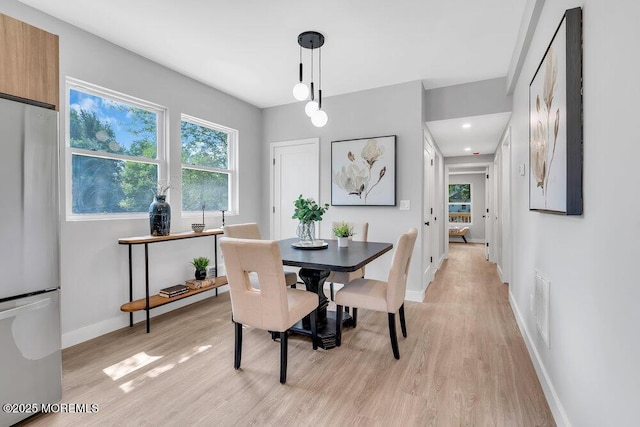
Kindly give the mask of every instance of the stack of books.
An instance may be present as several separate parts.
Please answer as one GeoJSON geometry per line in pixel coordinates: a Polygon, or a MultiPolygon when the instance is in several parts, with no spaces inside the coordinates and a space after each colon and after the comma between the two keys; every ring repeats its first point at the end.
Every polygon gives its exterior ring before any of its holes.
{"type": "Polygon", "coordinates": [[[169,287],[165,288],[164,288],[159,291],[159,296],[167,298],[174,297],[188,292],[190,287],[180,284],[169,287]]]}

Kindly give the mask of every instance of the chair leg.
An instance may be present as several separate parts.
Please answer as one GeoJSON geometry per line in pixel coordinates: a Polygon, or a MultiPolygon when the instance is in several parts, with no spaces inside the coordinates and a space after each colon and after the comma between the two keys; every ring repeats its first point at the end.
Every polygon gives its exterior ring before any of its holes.
{"type": "Polygon", "coordinates": [[[352,317],[353,323],[353,327],[354,329],[357,325],[357,310],[359,310],[355,307],[353,307],[352,317]]]}
{"type": "Polygon", "coordinates": [[[403,336],[404,337],[406,338],[407,337],[406,326],[404,308],[404,304],[402,304],[399,309],[399,313],[401,328],[403,336]]]}
{"type": "Polygon", "coordinates": [[[242,345],[242,324],[235,322],[235,342],[234,363],[234,367],[236,370],[240,368],[241,363],[242,345]]]}
{"type": "Polygon", "coordinates": [[[316,321],[316,311],[315,309],[311,311],[310,316],[311,335],[312,339],[313,350],[317,350],[318,346],[317,326],[316,321]]]}
{"type": "Polygon", "coordinates": [[[396,329],[395,313],[388,313],[388,319],[390,336],[391,344],[393,352],[395,359],[400,359],[397,339],[396,329]]]}
{"type": "Polygon", "coordinates": [[[330,291],[330,300],[333,301],[334,301],[334,286],[333,282],[331,282],[329,283],[330,291]]]}
{"type": "Polygon", "coordinates": [[[280,383],[285,384],[286,382],[287,363],[288,343],[288,331],[283,331],[285,332],[280,332],[281,344],[280,367],[280,383]]]}
{"type": "Polygon", "coordinates": [[[336,331],[336,346],[341,346],[341,340],[342,324],[343,310],[343,306],[337,304],[336,309],[336,323],[335,327],[336,331]]]}

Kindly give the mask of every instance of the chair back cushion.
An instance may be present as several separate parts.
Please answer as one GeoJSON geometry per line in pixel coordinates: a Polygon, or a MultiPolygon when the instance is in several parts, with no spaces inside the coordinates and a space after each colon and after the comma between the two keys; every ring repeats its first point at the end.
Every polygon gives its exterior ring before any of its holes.
{"type": "Polygon", "coordinates": [[[387,292],[387,304],[389,313],[395,313],[404,302],[406,289],[406,282],[413,251],[418,232],[416,228],[412,228],[406,233],[400,236],[396,244],[396,249],[393,258],[391,268],[388,279],[387,292]]]}
{"type": "Polygon", "coordinates": [[[233,314],[233,318],[236,322],[258,328],[276,331],[285,331],[289,326],[289,313],[284,272],[279,247],[276,241],[250,239],[240,239],[224,237],[220,239],[220,246],[223,255],[229,287],[233,314]],[[248,275],[254,271],[257,275],[260,289],[253,288],[248,275]]]}
{"type": "Polygon", "coordinates": [[[257,240],[261,239],[259,228],[257,223],[245,223],[243,224],[225,225],[223,229],[225,236],[233,238],[250,239],[255,239],[257,240]]]}

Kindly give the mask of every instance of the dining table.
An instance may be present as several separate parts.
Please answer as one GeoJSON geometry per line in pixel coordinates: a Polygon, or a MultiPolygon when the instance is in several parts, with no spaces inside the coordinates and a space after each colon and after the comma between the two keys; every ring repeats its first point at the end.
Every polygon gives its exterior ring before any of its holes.
{"type": "MultiPolygon", "coordinates": [[[[298,274],[300,278],[304,283],[307,291],[316,293],[319,297],[319,305],[316,311],[316,317],[318,344],[321,348],[330,349],[336,346],[335,311],[326,310],[330,302],[324,293],[324,283],[331,271],[342,272],[351,272],[359,269],[392,249],[393,243],[350,241],[347,247],[338,247],[337,240],[316,241],[314,245],[302,246],[297,238],[291,238],[278,241],[283,265],[287,266],[300,267],[298,274]]],[[[307,316],[291,328],[291,332],[311,336],[310,318],[307,316]]],[[[343,321],[343,325],[348,326],[352,319],[346,312],[343,321]]]]}

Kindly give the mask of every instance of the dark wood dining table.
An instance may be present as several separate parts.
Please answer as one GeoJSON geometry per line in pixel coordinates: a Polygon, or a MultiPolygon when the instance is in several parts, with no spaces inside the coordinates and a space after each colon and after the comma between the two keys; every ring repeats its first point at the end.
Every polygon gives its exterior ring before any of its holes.
{"type": "MultiPolygon", "coordinates": [[[[322,348],[327,349],[335,347],[335,312],[326,310],[329,302],[324,293],[324,283],[331,271],[346,272],[356,271],[393,248],[392,243],[350,241],[348,248],[339,248],[336,240],[326,240],[328,247],[320,249],[299,248],[291,245],[298,242],[297,238],[279,240],[280,249],[283,265],[300,267],[299,276],[305,284],[307,291],[317,293],[319,297],[319,305],[316,311],[316,319],[319,343],[322,348]]],[[[310,336],[311,332],[308,316],[291,328],[292,332],[310,336]]],[[[342,320],[346,323],[352,321],[348,315],[342,320]]]]}

